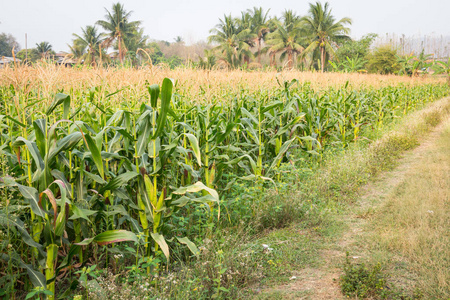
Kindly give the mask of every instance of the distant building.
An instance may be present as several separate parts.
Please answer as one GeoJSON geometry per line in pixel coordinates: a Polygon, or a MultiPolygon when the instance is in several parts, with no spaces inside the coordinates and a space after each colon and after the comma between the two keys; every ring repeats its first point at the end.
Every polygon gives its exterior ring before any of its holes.
{"type": "Polygon", "coordinates": [[[72,66],[76,64],[77,62],[78,61],[71,59],[72,55],[68,53],[64,52],[59,52],[54,55],[55,61],[56,59],[56,64],[61,65],[68,66],[72,66]]]}
{"type": "MultiPolygon", "coordinates": [[[[13,57],[9,57],[3,56],[1,57],[0,58],[0,68],[4,68],[5,66],[9,64],[13,64],[14,63],[14,59],[13,57]]],[[[21,62],[21,60],[16,58],[15,61],[17,62],[21,62]]]]}

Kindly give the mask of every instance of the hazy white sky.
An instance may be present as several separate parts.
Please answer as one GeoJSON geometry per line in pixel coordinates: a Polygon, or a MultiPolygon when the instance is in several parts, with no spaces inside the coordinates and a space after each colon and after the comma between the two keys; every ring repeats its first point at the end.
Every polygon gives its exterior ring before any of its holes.
{"type": "MultiPolygon", "coordinates": [[[[279,15],[286,9],[292,9],[300,15],[306,15],[308,8],[308,3],[314,1],[284,0],[225,0],[221,1],[205,0],[122,0],[126,10],[133,11],[131,20],[141,20],[146,34],[152,39],[172,41],[177,36],[182,36],[187,43],[206,39],[210,29],[214,27],[222,16],[230,13],[234,16],[239,16],[241,11],[257,6],[266,9],[270,9],[270,15],[279,15]]],[[[68,51],[67,43],[71,43],[73,33],[81,34],[81,27],[94,24],[98,20],[103,18],[105,14],[105,7],[110,9],[114,1],[106,0],[80,0],[76,1],[58,0],[18,0],[12,1],[0,0],[0,32],[13,33],[23,49],[25,46],[25,33],[28,33],[28,47],[32,48],[37,42],[46,41],[51,43],[55,51],[68,51]]],[[[348,17],[353,18],[352,37],[356,38],[371,32],[380,34],[391,33],[411,35],[423,34],[450,35],[450,0],[329,0],[333,13],[337,18],[348,17]]]]}

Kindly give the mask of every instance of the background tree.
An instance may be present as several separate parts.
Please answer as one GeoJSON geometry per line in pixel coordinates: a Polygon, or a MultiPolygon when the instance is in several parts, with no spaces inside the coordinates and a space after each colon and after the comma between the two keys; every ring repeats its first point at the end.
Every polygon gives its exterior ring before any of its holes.
{"type": "Polygon", "coordinates": [[[373,53],[369,55],[369,59],[368,66],[369,72],[375,73],[386,74],[390,74],[398,72],[400,68],[397,59],[397,51],[389,45],[387,45],[376,48],[373,53]]]}
{"type": "Polygon", "coordinates": [[[2,33],[0,35],[0,57],[3,56],[11,57],[13,49],[16,54],[20,49],[20,46],[16,40],[15,37],[10,34],[2,33]]]}
{"type": "Polygon", "coordinates": [[[18,52],[17,51],[16,57],[23,61],[24,62],[35,62],[40,59],[40,55],[37,52],[35,48],[31,48],[33,49],[23,49],[18,52]]]}
{"type": "Polygon", "coordinates": [[[45,58],[52,54],[54,54],[54,52],[52,48],[52,45],[48,42],[45,41],[37,44],[36,45],[36,51],[40,57],[41,58],[45,58]]]}
{"type": "Polygon", "coordinates": [[[263,40],[270,31],[269,24],[268,26],[269,20],[268,14],[270,10],[270,8],[265,14],[262,7],[254,7],[253,10],[248,10],[247,12],[250,17],[250,29],[253,34],[255,34],[255,40],[257,48],[258,63],[261,64],[261,48],[263,40]]]}
{"type": "Polygon", "coordinates": [[[324,72],[326,61],[326,56],[327,52],[330,56],[334,56],[335,54],[332,44],[351,38],[347,35],[350,33],[350,29],[344,25],[351,25],[352,22],[350,18],[343,18],[336,22],[335,17],[331,15],[331,9],[327,1],[323,6],[320,2],[316,2],[316,4],[310,4],[309,15],[302,18],[302,22],[305,26],[307,31],[308,31],[312,41],[309,46],[304,50],[303,56],[317,49],[320,51],[321,71],[324,72]]]}
{"type": "Polygon", "coordinates": [[[182,44],[183,43],[184,45],[184,39],[180,36],[176,36],[178,37],[174,38],[175,43],[179,43],[182,44]]]}
{"type": "Polygon", "coordinates": [[[215,66],[216,62],[216,55],[215,57],[214,52],[211,48],[211,50],[205,49],[204,51],[204,55],[203,57],[199,56],[197,66],[202,69],[209,70],[210,70],[215,66]]]}
{"type": "Polygon", "coordinates": [[[250,33],[244,37],[241,38],[243,38],[243,42],[248,45],[248,50],[246,51],[242,51],[240,57],[242,63],[247,65],[247,67],[250,63],[250,58],[254,56],[250,49],[250,48],[255,46],[255,40],[256,34],[251,30],[252,16],[247,12],[241,12],[241,18],[236,18],[235,20],[236,26],[237,24],[236,32],[240,33],[239,32],[247,31],[250,33]]]}
{"type": "Polygon", "coordinates": [[[100,58],[101,44],[103,41],[103,34],[98,32],[96,26],[86,26],[86,28],[82,28],[82,35],[72,34],[76,38],[73,43],[75,48],[75,52],[79,51],[82,53],[77,53],[77,55],[81,54],[81,56],[84,60],[86,64],[96,65],[98,59],[100,58]]]}
{"type": "Polygon", "coordinates": [[[81,44],[79,40],[75,39],[72,44],[73,45],[68,45],[69,48],[71,52],[70,55],[73,59],[78,60],[78,62],[81,62],[83,58],[86,53],[86,47],[81,44]]]}
{"type": "Polygon", "coordinates": [[[144,34],[143,28],[135,28],[133,33],[128,39],[124,40],[127,51],[126,56],[130,61],[132,65],[137,65],[140,60],[146,58],[144,53],[141,51],[145,51],[146,53],[150,53],[149,49],[147,46],[148,36],[144,34]]]}
{"type": "Polygon", "coordinates": [[[209,32],[213,34],[208,37],[208,42],[218,44],[214,49],[220,53],[219,60],[231,68],[237,68],[245,57],[252,57],[253,55],[247,42],[256,36],[251,32],[249,28],[245,28],[240,24],[230,16],[225,15],[223,20],[219,18],[220,22],[209,32]]]}
{"type": "Polygon", "coordinates": [[[105,39],[104,44],[106,47],[110,47],[114,41],[117,46],[120,62],[122,63],[127,50],[125,42],[128,38],[131,38],[141,23],[141,21],[136,21],[130,22],[129,18],[132,12],[133,11],[128,12],[124,9],[123,5],[119,2],[114,4],[113,4],[111,13],[105,8],[107,13],[105,16],[105,20],[101,20],[97,21],[97,24],[107,31],[108,37],[105,39]]]}
{"type": "Polygon", "coordinates": [[[301,29],[300,19],[294,12],[290,10],[286,10],[283,14],[282,18],[283,22],[276,20],[274,22],[276,26],[276,30],[272,33],[268,34],[266,42],[268,45],[268,50],[269,54],[281,53],[280,60],[287,58],[287,63],[289,68],[292,69],[294,65],[295,56],[303,51],[304,48],[301,44],[303,30],[301,29]]]}
{"type": "Polygon", "coordinates": [[[347,56],[350,59],[357,57],[364,59],[370,54],[370,48],[374,41],[377,37],[377,34],[372,33],[365,35],[358,40],[351,40],[349,39],[345,40],[339,44],[339,48],[335,52],[335,57],[337,61],[341,62],[345,61],[347,56]]]}
{"type": "Polygon", "coordinates": [[[447,61],[438,61],[434,64],[433,69],[435,70],[436,74],[445,74],[447,77],[447,81],[449,88],[450,86],[450,59],[449,57],[447,61]]]}

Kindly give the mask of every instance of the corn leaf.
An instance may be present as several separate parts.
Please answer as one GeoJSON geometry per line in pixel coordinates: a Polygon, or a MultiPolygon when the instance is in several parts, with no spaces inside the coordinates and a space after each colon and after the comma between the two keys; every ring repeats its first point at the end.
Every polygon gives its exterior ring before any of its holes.
{"type": "Polygon", "coordinates": [[[164,236],[158,233],[150,233],[153,239],[160,247],[167,259],[169,259],[169,254],[170,256],[169,249],[169,248],[165,240],[164,236]]]}

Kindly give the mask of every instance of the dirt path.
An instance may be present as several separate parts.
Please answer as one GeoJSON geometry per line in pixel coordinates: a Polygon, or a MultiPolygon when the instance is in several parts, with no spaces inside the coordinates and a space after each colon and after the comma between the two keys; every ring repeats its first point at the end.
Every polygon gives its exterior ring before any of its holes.
{"type": "Polygon", "coordinates": [[[383,204],[385,199],[401,184],[405,181],[408,175],[421,161],[439,137],[449,120],[447,119],[435,128],[417,148],[408,152],[400,159],[396,168],[379,176],[377,180],[363,187],[362,196],[353,206],[349,213],[337,216],[338,220],[347,228],[340,236],[337,241],[335,240],[326,245],[318,255],[323,259],[323,264],[316,268],[306,268],[293,273],[294,277],[288,284],[272,288],[267,292],[271,293],[282,292],[283,299],[345,299],[340,290],[338,280],[342,271],[342,263],[347,251],[355,261],[366,261],[368,255],[368,247],[364,240],[364,236],[368,234],[366,227],[371,215],[383,204]]]}

